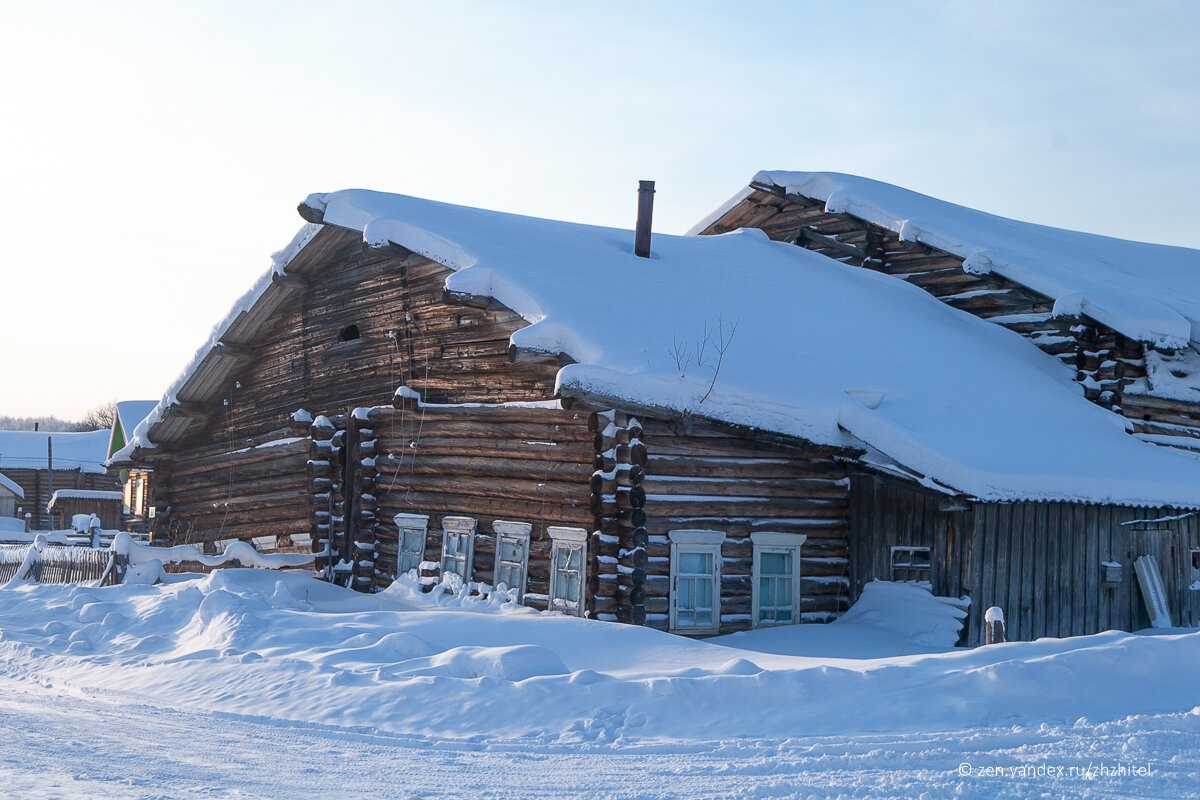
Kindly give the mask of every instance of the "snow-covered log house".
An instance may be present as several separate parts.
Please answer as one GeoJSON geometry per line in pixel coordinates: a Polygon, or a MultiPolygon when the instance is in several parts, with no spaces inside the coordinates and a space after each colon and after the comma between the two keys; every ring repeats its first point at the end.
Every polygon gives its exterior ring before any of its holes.
{"type": "Polygon", "coordinates": [[[649,257],[635,256],[633,232],[516,216],[388,194],[352,190],[307,198],[300,211],[309,222],[235,307],[112,463],[155,470],[155,539],[175,543],[275,536],[281,545],[309,536],[337,578],[368,592],[408,572],[510,586],[529,606],[701,635],[835,617],[872,578],[929,581],[936,592],[972,597],[967,642],[981,641],[984,608],[1002,606],[1014,639],[1146,626],[1132,559],[1157,554],[1175,624],[1197,623],[1196,574],[1184,553],[1200,552],[1200,462],[1193,455],[1129,436],[1123,418],[1089,401],[1060,361],[1013,332],[956,309],[906,282],[747,230],[716,236],[654,236],[649,257]]]}

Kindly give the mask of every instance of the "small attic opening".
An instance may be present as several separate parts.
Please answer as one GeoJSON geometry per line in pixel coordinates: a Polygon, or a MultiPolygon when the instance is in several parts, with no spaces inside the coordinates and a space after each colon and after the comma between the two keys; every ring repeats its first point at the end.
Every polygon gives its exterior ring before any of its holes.
{"type": "Polygon", "coordinates": [[[343,328],[339,331],[338,338],[338,342],[346,342],[358,340],[361,336],[358,326],[354,323],[343,328]]]}

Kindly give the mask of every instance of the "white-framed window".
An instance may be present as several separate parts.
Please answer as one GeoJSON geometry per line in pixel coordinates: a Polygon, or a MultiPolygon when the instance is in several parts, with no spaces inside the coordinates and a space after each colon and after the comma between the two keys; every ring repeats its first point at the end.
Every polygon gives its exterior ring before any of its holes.
{"type": "Polygon", "coordinates": [[[930,582],[931,554],[931,547],[893,546],[890,552],[892,581],[899,582],[930,582]]]}
{"type": "Polygon", "coordinates": [[[671,630],[683,633],[702,634],[719,632],[720,624],[721,546],[726,537],[724,532],[704,530],[669,531],[670,547],[671,590],[669,625],[671,630]]]}
{"type": "Polygon", "coordinates": [[[550,586],[548,608],[577,616],[583,616],[585,599],[584,582],[586,577],[587,549],[587,533],[586,529],[550,526],[546,530],[552,541],[550,586]]]}
{"type": "Polygon", "coordinates": [[[443,518],[442,556],[441,567],[443,575],[450,573],[458,574],[465,582],[470,580],[472,572],[472,564],[474,552],[474,538],[477,522],[474,518],[449,516],[443,518]]]}
{"type": "Polygon", "coordinates": [[[424,515],[401,513],[395,515],[393,519],[398,529],[397,575],[403,575],[413,570],[419,570],[420,563],[425,560],[426,540],[429,517],[424,515]]]}
{"type": "Polygon", "coordinates": [[[496,546],[494,576],[494,583],[497,587],[502,584],[511,589],[517,589],[519,603],[524,596],[528,562],[530,537],[532,528],[530,523],[497,520],[492,523],[496,538],[496,546]]]}
{"type": "Polygon", "coordinates": [[[793,624],[800,620],[800,582],[801,546],[807,537],[803,534],[764,532],[751,533],[753,548],[753,581],[752,598],[754,627],[793,624]]]}

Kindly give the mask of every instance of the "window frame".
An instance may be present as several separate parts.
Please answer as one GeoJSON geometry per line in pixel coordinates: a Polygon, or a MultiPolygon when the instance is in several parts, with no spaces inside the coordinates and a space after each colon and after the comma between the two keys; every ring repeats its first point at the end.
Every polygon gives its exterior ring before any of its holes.
{"type": "Polygon", "coordinates": [[[914,583],[932,583],[932,548],[928,546],[904,545],[902,546],[892,546],[889,551],[889,575],[892,582],[914,583]],[[903,570],[906,575],[916,572],[918,577],[913,577],[897,578],[897,570],[903,570]],[[926,557],[924,563],[919,563],[913,559],[913,554],[924,553],[926,557]],[[897,562],[897,555],[907,553],[907,559],[901,562],[897,562]],[[927,574],[924,578],[919,577],[920,572],[927,574]]]}
{"type": "Polygon", "coordinates": [[[547,598],[547,609],[575,616],[583,617],[585,612],[587,576],[587,530],[580,528],[549,526],[546,531],[551,539],[550,566],[550,580],[547,598]],[[578,600],[574,604],[564,599],[560,601],[556,596],[556,588],[558,580],[558,552],[563,549],[580,549],[580,560],[578,600]]]}
{"type": "Polygon", "coordinates": [[[531,523],[495,520],[492,525],[495,536],[495,552],[493,576],[493,585],[498,587],[502,563],[518,567],[520,574],[520,586],[508,586],[509,589],[517,589],[518,595],[518,602],[523,602],[528,575],[528,565],[532,526],[531,523]],[[520,562],[508,561],[502,557],[504,540],[514,540],[520,543],[522,550],[522,557],[520,562]]]}
{"type": "Polygon", "coordinates": [[[477,520],[469,517],[450,516],[442,518],[442,548],[440,561],[442,577],[449,573],[458,574],[465,583],[470,582],[473,571],[473,565],[475,536],[477,528],[477,520]],[[447,544],[451,536],[460,537],[465,537],[465,551],[462,557],[456,556],[452,559],[448,558],[447,549],[447,544]],[[458,561],[461,557],[463,565],[463,572],[447,568],[448,560],[458,561]]]}
{"type": "Polygon", "coordinates": [[[420,570],[420,564],[424,562],[427,549],[428,525],[429,519],[428,515],[405,513],[398,513],[392,518],[398,529],[396,576],[407,574],[412,569],[416,569],[419,576],[420,570]],[[421,550],[415,566],[408,569],[402,569],[402,563],[405,557],[404,540],[406,531],[420,531],[421,539],[421,550]]]}
{"type": "Polygon", "coordinates": [[[801,622],[800,610],[801,548],[808,537],[804,534],[773,532],[753,532],[750,537],[753,545],[752,580],[752,619],[753,627],[777,627],[782,625],[797,624],[801,622]],[[792,559],[792,569],[790,577],[792,581],[791,604],[792,619],[787,622],[765,621],[760,618],[761,606],[761,582],[762,576],[761,555],[769,553],[780,553],[789,554],[792,559]]]}
{"type": "Polygon", "coordinates": [[[670,579],[669,632],[691,635],[714,635],[720,632],[721,618],[722,544],[727,539],[725,532],[708,530],[678,530],[667,532],[670,543],[670,579]],[[711,625],[703,626],[697,625],[679,626],[679,563],[681,555],[692,553],[708,554],[712,556],[712,572],[710,576],[712,593],[712,616],[711,625]]]}

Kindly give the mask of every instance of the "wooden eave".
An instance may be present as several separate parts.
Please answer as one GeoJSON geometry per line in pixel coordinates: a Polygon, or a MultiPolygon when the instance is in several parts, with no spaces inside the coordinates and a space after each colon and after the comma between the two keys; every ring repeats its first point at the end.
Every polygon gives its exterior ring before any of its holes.
{"type": "MultiPolygon", "coordinates": [[[[275,313],[309,285],[309,279],[327,258],[346,243],[346,236],[362,236],[359,232],[327,224],[292,260],[282,274],[276,273],[251,307],[238,315],[228,326],[218,342],[202,357],[176,392],[179,404],[168,407],[159,421],[149,428],[149,439],[157,444],[168,444],[180,441],[206,422],[209,415],[194,413],[197,408],[216,407],[214,402],[249,360],[254,357],[256,340],[260,332],[275,313]]],[[[144,460],[150,451],[140,455],[135,451],[135,460],[144,460]]]]}

